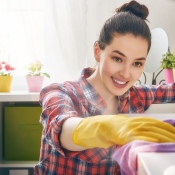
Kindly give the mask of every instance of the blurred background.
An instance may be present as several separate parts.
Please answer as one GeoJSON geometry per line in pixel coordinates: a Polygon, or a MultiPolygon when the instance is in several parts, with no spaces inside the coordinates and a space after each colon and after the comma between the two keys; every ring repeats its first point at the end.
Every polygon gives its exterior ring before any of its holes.
{"type": "MultiPolygon", "coordinates": [[[[99,32],[106,19],[113,15],[116,8],[129,1],[127,0],[0,0],[0,60],[5,60],[15,67],[15,71],[12,90],[26,90],[26,83],[24,78],[25,74],[24,67],[32,60],[37,59],[43,62],[45,72],[46,71],[51,75],[51,79],[45,79],[45,85],[55,82],[61,82],[75,79],[82,68],[86,66],[94,66],[93,47],[94,42],[98,39],[99,32]]],[[[149,8],[148,24],[150,29],[161,28],[167,33],[169,49],[174,52],[175,48],[175,15],[174,11],[175,7],[175,0],[138,0],[141,4],[145,4],[149,8]]],[[[146,83],[151,84],[152,74],[150,73],[146,73],[147,79],[146,83]]],[[[162,72],[157,78],[159,83],[163,78],[162,72]]],[[[139,80],[144,83],[144,75],[139,80]]]]}

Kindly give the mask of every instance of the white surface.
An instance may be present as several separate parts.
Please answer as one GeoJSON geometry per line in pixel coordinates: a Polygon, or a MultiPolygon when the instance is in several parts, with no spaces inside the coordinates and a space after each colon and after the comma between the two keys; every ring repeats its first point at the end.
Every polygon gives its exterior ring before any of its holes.
{"type": "Polygon", "coordinates": [[[0,102],[17,102],[21,101],[25,102],[28,101],[26,102],[38,101],[39,99],[39,92],[35,92],[21,91],[11,91],[13,92],[0,93],[0,102]]]}
{"type": "Polygon", "coordinates": [[[39,161],[0,161],[0,168],[7,168],[12,167],[10,168],[14,167],[12,168],[21,167],[27,167],[31,168],[29,167],[33,168],[38,162],[39,161]]]}
{"type": "Polygon", "coordinates": [[[139,116],[150,117],[160,120],[175,119],[175,114],[173,113],[148,113],[144,114],[127,114],[128,116],[135,117],[139,116]]]}
{"type": "Polygon", "coordinates": [[[138,165],[138,170],[137,175],[163,175],[164,171],[169,167],[173,165],[175,165],[175,152],[171,153],[164,153],[166,152],[158,153],[150,153],[146,152],[148,153],[139,153],[138,156],[138,161],[137,159],[138,165]]]}
{"type": "MultiPolygon", "coordinates": [[[[166,175],[162,173],[169,167],[173,165],[175,165],[175,152],[171,153],[156,153],[158,152],[152,153],[148,153],[139,153],[138,156],[138,171],[137,175],[166,175]]],[[[175,113],[172,112],[174,111],[173,106],[175,109],[175,104],[171,103],[172,104],[164,104],[162,107],[162,104],[154,105],[152,109],[150,111],[156,112],[154,113],[136,114],[130,114],[128,115],[134,117],[139,116],[143,116],[152,117],[161,120],[171,119],[175,119],[175,113]],[[163,110],[168,111],[172,113],[157,113],[160,112],[163,110]],[[171,108],[171,110],[168,109],[171,108]]],[[[175,173],[173,174],[174,175],[175,175],[175,173]]],[[[170,173],[169,175],[171,175],[170,173]]]]}
{"type": "Polygon", "coordinates": [[[175,115],[175,103],[168,103],[164,104],[153,104],[149,107],[147,111],[145,111],[146,115],[148,113],[174,113],[175,115]]]}
{"type": "Polygon", "coordinates": [[[164,170],[163,175],[175,175],[175,165],[171,165],[173,166],[170,166],[164,170]]]}
{"type": "Polygon", "coordinates": [[[28,175],[28,170],[10,170],[9,173],[11,175],[28,175]]]}

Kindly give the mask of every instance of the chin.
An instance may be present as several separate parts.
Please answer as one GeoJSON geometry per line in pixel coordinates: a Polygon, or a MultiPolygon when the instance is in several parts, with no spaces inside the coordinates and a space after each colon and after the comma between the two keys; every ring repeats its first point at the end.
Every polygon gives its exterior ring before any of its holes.
{"type": "Polygon", "coordinates": [[[127,91],[125,91],[118,93],[114,93],[115,96],[121,96],[127,91]]]}
{"type": "MultiPolygon", "coordinates": [[[[130,88],[127,88],[123,89],[119,89],[118,88],[117,93],[114,93],[116,97],[117,96],[121,96],[127,92],[130,88]]],[[[115,92],[116,92],[116,91],[115,90],[115,92]]]]}

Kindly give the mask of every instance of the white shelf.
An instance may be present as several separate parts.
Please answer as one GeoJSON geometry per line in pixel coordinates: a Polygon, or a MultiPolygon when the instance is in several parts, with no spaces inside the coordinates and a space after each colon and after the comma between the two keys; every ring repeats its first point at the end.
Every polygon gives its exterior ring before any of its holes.
{"type": "Polygon", "coordinates": [[[10,92],[6,92],[2,93],[1,91],[0,96],[0,102],[31,102],[38,101],[39,99],[39,92],[35,92],[21,91],[14,91],[10,92]]]}
{"type": "Polygon", "coordinates": [[[149,117],[154,118],[160,120],[162,120],[175,119],[175,114],[173,112],[169,111],[169,113],[148,113],[144,114],[146,113],[140,114],[128,114],[128,116],[133,117],[141,116],[145,117],[149,117]]]}
{"type": "Polygon", "coordinates": [[[20,168],[18,167],[22,168],[24,167],[27,168],[32,168],[40,161],[0,161],[0,168],[20,168]]]}
{"type": "Polygon", "coordinates": [[[139,153],[138,156],[138,171],[137,175],[163,175],[163,172],[169,167],[173,165],[175,165],[175,152],[155,152],[149,153],[151,152],[147,152],[143,153],[139,153]]]}
{"type": "Polygon", "coordinates": [[[0,175],[6,173],[6,171],[4,171],[4,168],[6,168],[10,170],[10,168],[32,168],[40,161],[4,161],[3,158],[2,153],[3,155],[3,133],[2,126],[3,128],[2,119],[2,109],[6,102],[28,102],[26,103],[34,102],[38,102],[39,100],[39,92],[35,92],[21,91],[12,91],[10,92],[6,92],[2,93],[1,91],[0,96],[0,175]]]}

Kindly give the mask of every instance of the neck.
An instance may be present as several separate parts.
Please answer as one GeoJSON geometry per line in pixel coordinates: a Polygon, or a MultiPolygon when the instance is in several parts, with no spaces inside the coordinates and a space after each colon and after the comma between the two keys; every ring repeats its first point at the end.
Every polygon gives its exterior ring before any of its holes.
{"type": "Polygon", "coordinates": [[[87,80],[98,93],[104,100],[107,103],[111,101],[115,101],[116,100],[116,96],[115,96],[107,91],[107,90],[103,83],[102,83],[100,75],[98,69],[96,69],[93,74],[89,77],[88,76],[87,80]]]}

